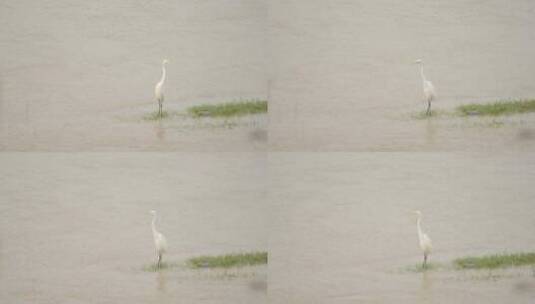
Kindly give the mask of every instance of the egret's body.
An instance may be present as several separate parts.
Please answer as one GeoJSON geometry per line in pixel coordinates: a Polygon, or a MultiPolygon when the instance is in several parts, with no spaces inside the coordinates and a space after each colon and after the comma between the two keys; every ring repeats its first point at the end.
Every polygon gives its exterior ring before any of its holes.
{"type": "Polygon", "coordinates": [[[421,219],[422,215],[420,211],[415,211],[415,212],[417,216],[417,229],[420,249],[422,250],[424,256],[423,265],[424,269],[426,267],[428,258],[432,250],[432,244],[431,240],[427,234],[422,231],[421,226],[421,219]]]}
{"type": "Polygon", "coordinates": [[[151,213],[153,215],[152,224],[151,223],[152,228],[153,238],[157,255],[158,259],[157,265],[159,269],[161,265],[162,257],[163,253],[165,253],[167,249],[167,242],[165,236],[156,230],[155,223],[157,218],[156,213],[156,211],[152,210],[151,213]]]}
{"type": "Polygon", "coordinates": [[[155,86],[155,95],[157,102],[158,100],[159,109],[158,114],[160,118],[161,118],[163,114],[163,110],[164,94],[163,90],[166,78],[166,65],[168,62],[167,58],[166,60],[165,58],[162,63],[162,75],[160,80],[155,86]]]}
{"type": "Polygon", "coordinates": [[[425,76],[424,71],[423,60],[419,59],[415,61],[420,65],[420,72],[422,80],[423,86],[423,90],[424,98],[428,105],[427,109],[426,114],[429,115],[431,110],[431,103],[435,98],[436,100],[436,92],[434,86],[431,81],[427,80],[425,76]]]}

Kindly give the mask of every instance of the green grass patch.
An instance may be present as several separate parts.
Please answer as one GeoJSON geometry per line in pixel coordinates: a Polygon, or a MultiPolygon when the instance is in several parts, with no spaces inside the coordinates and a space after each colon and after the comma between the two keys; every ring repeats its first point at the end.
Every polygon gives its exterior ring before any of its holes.
{"type": "Polygon", "coordinates": [[[520,113],[535,112],[535,98],[530,100],[512,100],[498,101],[493,103],[483,104],[472,104],[462,105],[457,107],[457,112],[464,116],[476,115],[493,116],[516,114],[520,113]]]}
{"type": "Polygon", "coordinates": [[[266,113],[268,109],[267,101],[257,100],[249,100],[247,101],[243,101],[233,102],[218,104],[207,104],[203,105],[193,106],[187,109],[189,114],[194,117],[225,117],[240,116],[252,114],[266,113]]]}
{"type": "Polygon", "coordinates": [[[213,256],[203,256],[191,258],[186,261],[188,265],[193,268],[225,268],[245,266],[253,265],[266,264],[268,259],[267,252],[253,252],[251,253],[246,253],[232,254],[213,256]]]}
{"type": "Polygon", "coordinates": [[[490,269],[511,267],[518,266],[531,265],[535,265],[535,253],[518,253],[516,254],[499,254],[489,255],[478,257],[467,257],[455,259],[453,262],[455,266],[459,269],[490,269]]]}

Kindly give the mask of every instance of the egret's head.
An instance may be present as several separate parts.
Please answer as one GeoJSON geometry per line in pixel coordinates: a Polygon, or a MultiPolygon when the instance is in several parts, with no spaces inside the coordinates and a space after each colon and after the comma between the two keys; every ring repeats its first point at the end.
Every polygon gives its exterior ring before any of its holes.
{"type": "Polygon", "coordinates": [[[156,211],[155,210],[151,210],[148,212],[152,215],[156,215],[156,211]]]}
{"type": "Polygon", "coordinates": [[[414,63],[419,64],[423,63],[422,59],[417,59],[417,61],[416,59],[414,63]]]}
{"type": "Polygon", "coordinates": [[[162,64],[164,65],[170,62],[169,61],[168,59],[164,59],[162,64]]]}
{"type": "Polygon", "coordinates": [[[414,214],[416,214],[417,218],[420,218],[422,215],[421,211],[417,210],[416,211],[415,209],[414,214]]]}

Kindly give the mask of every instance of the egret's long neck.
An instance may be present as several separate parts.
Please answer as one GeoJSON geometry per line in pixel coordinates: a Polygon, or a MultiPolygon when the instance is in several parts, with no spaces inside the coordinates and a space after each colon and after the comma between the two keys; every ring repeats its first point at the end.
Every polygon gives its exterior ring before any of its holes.
{"type": "Polygon", "coordinates": [[[423,83],[424,82],[426,81],[426,80],[424,72],[424,67],[422,62],[420,65],[420,71],[423,83]]]}
{"type": "Polygon", "coordinates": [[[420,223],[421,221],[420,217],[418,217],[417,220],[417,230],[420,241],[422,238],[422,236],[423,232],[422,232],[420,223]]]}
{"type": "Polygon", "coordinates": [[[166,77],[166,71],[165,64],[163,64],[162,67],[162,75],[159,83],[163,85],[165,81],[166,77]]]}

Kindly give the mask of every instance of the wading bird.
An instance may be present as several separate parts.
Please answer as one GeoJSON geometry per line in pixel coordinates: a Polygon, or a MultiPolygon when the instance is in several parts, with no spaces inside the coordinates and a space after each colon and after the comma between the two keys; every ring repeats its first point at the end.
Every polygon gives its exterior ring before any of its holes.
{"type": "Polygon", "coordinates": [[[414,211],[417,217],[417,229],[419,241],[419,245],[424,255],[423,266],[421,267],[425,268],[427,267],[427,263],[428,257],[431,252],[432,248],[432,244],[431,240],[428,235],[423,232],[422,231],[420,222],[421,222],[422,213],[419,211],[414,211]]]}
{"type": "Polygon", "coordinates": [[[162,257],[163,253],[165,253],[167,249],[167,242],[165,236],[156,230],[155,225],[156,220],[157,218],[156,211],[152,210],[149,212],[151,213],[153,217],[152,222],[152,228],[153,238],[158,259],[157,265],[159,269],[161,265],[162,257]]]}
{"type": "Polygon", "coordinates": [[[431,104],[432,100],[436,99],[436,94],[435,89],[431,81],[427,80],[424,73],[424,65],[422,60],[420,59],[419,59],[414,62],[420,65],[420,73],[422,78],[423,86],[423,90],[425,101],[427,101],[428,105],[426,113],[426,115],[430,115],[431,111],[431,104]]]}
{"type": "Polygon", "coordinates": [[[159,108],[158,114],[160,119],[162,118],[163,112],[163,107],[164,97],[163,88],[166,78],[166,65],[169,61],[165,58],[162,63],[162,75],[160,80],[155,86],[155,96],[158,102],[159,108]]]}

